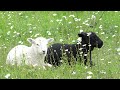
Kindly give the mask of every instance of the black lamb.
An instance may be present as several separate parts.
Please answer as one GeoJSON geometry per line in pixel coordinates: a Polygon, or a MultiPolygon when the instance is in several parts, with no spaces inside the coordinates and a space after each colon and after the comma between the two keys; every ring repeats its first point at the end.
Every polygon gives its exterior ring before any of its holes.
{"type": "Polygon", "coordinates": [[[85,33],[87,32],[82,32],[77,35],[80,37],[82,37],[82,39],[81,43],[83,47],[83,48],[87,48],[83,50],[84,56],[84,63],[86,66],[87,58],[87,54],[89,51],[90,55],[90,64],[92,67],[92,60],[91,55],[91,51],[93,51],[94,47],[101,48],[103,45],[103,41],[93,32],[85,33]]]}
{"type": "Polygon", "coordinates": [[[67,58],[70,65],[71,59],[73,56],[76,60],[76,62],[79,57],[80,59],[82,55],[84,59],[84,63],[86,66],[87,60],[87,55],[90,50],[90,66],[92,66],[91,53],[91,52],[94,48],[95,47],[101,48],[103,45],[103,41],[93,32],[85,33],[87,32],[82,32],[78,34],[78,37],[81,38],[79,42],[79,39],[78,42],[75,44],[66,44],[56,43],[51,45],[48,49],[45,61],[48,63],[53,64],[51,65],[59,66],[61,63],[62,58],[64,54],[67,55],[67,58]]]}

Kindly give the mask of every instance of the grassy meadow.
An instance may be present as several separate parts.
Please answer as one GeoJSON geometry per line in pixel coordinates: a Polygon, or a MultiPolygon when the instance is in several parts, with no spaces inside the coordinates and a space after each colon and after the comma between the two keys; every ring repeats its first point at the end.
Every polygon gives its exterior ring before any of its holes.
{"type": "Polygon", "coordinates": [[[120,18],[120,12],[118,11],[0,11],[0,79],[119,79],[120,77],[120,18]],[[15,46],[19,44],[24,44],[28,46],[30,46],[29,42],[27,42],[27,38],[31,37],[33,38],[41,36],[48,38],[50,37],[55,39],[53,43],[59,42],[64,43],[76,43],[76,41],[78,37],[77,34],[82,30],[86,32],[87,32],[91,31],[96,32],[97,35],[103,40],[104,44],[104,45],[101,49],[95,48],[92,52],[92,59],[95,64],[92,68],[88,66],[84,66],[84,65],[78,62],[74,65],[71,67],[65,63],[58,67],[47,68],[47,70],[44,70],[38,67],[24,66],[18,66],[20,67],[6,65],[6,58],[9,51],[15,46]],[[93,28],[89,27],[93,25],[93,28]]]}

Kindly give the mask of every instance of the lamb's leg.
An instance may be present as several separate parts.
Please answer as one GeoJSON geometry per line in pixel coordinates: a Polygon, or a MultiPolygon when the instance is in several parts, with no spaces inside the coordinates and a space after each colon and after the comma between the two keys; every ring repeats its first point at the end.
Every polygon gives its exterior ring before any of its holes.
{"type": "Polygon", "coordinates": [[[87,53],[82,54],[84,55],[84,65],[86,65],[87,61],[87,53]]]}
{"type": "Polygon", "coordinates": [[[91,49],[90,52],[90,67],[93,65],[91,55],[91,49]]]}
{"type": "Polygon", "coordinates": [[[71,59],[72,58],[68,57],[68,64],[71,65],[71,59]]]}
{"type": "MultiPolygon", "coordinates": [[[[82,55],[78,55],[80,56],[78,57],[81,65],[82,62],[82,57],[81,59],[82,55]]],[[[77,57],[76,60],[77,62],[77,57]]]]}

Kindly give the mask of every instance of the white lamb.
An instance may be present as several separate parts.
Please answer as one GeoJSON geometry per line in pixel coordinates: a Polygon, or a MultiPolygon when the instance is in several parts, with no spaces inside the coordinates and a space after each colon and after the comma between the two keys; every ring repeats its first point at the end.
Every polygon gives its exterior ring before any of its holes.
{"type": "Polygon", "coordinates": [[[44,69],[46,65],[47,66],[51,67],[51,65],[46,63],[45,65],[44,60],[47,53],[47,45],[48,43],[53,41],[55,39],[51,38],[47,39],[42,37],[39,37],[35,39],[29,38],[26,40],[32,44],[31,47],[30,47],[23,45],[18,45],[11,49],[7,56],[6,63],[7,64],[15,65],[16,64],[17,66],[25,64],[27,65],[38,66],[42,66],[44,69]]]}

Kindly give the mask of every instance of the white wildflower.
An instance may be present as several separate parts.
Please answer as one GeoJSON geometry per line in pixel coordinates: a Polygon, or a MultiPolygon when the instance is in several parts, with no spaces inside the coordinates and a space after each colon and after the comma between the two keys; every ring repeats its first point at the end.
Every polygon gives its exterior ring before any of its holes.
{"type": "Polygon", "coordinates": [[[98,33],[97,31],[96,33],[98,33]]]}
{"type": "Polygon", "coordinates": [[[115,37],[117,35],[112,35],[112,37],[115,37]]]}
{"type": "Polygon", "coordinates": [[[20,44],[23,44],[23,42],[21,41],[17,42],[20,44]]]}
{"type": "Polygon", "coordinates": [[[75,21],[80,21],[82,19],[74,18],[75,21]]]}
{"type": "Polygon", "coordinates": [[[46,34],[51,35],[51,32],[49,31],[46,32],[48,33],[46,34]]]}
{"type": "Polygon", "coordinates": [[[78,21],[82,20],[80,19],[79,17],[78,21]]]}
{"type": "Polygon", "coordinates": [[[112,63],[110,62],[109,60],[108,64],[112,63]]]}
{"type": "Polygon", "coordinates": [[[20,15],[23,13],[18,13],[20,15]]]}
{"type": "Polygon", "coordinates": [[[56,16],[58,14],[54,13],[53,16],[56,16]]]}
{"type": "Polygon", "coordinates": [[[29,31],[29,33],[32,33],[32,31],[29,31]]]}
{"type": "Polygon", "coordinates": [[[68,17],[65,16],[61,16],[66,19],[68,17]]]}
{"type": "Polygon", "coordinates": [[[58,20],[61,22],[62,20],[63,19],[58,20]]]}
{"type": "Polygon", "coordinates": [[[63,39],[60,39],[60,42],[63,42],[63,39]]]}
{"type": "Polygon", "coordinates": [[[72,40],[73,44],[75,41],[76,40],[72,40]]]}
{"type": "Polygon", "coordinates": [[[94,74],[90,71],[86,72],[89,74],[94,74]]]}
{"type": "Polygon", "coordinates": [[[72,75],[75,75],[77,73],[74,71],[73,70],[72,75]]]}
{"type": "Polygon", "coordinates": [[[38,33],[39,34],[35,34],[34,37],[36,37],[40,34],[38,33]]]}
{"type": "Polygon", "coordinates": [[[99,59],[103,61],[105,59],[103,58],[101,59],[99,59]]]}
{"type": "Polygon", "coordinates": [[[86,79],[91,79],[93,77],[91,76],[87,76],[86,79]]]}
{"type": "Polygon", "coordinates": [[[86,46],[86,44],[81,45],[84,46],[86,46]]]}
{"type": "Polygon", "coordinates": [[[11,25],[11,23],[8,23],[8,25],[11,25]]]}
{"type": "Polygon", "coordinates": [[[25,16],[25,18],[28,18],[28,16],[25,16]]]}
{"type": "Polygon", "coordinates": [[[102,29],[102,25],[100,25],[99,28],[102,29]]]}
{"type": "Polygon", "coordinates": [[[97,16],[93,15],[92,14],[91,19],[96,19],[96,17],[97,16]]]}
{"type": "Polygon", "coordinates": [[[50,22],[53,22],[53,20],[50,20],[50,22]]]}
{"type": "Polygon", "coordinates": [[[70,24],[73,22],[68,22],[70,24]]]}
{"type": "Polygon", "coordinates": [[[68,50],[69,49],[65,49],[66,53],[68,50]]]}
{"type": "Polygon", "coordinates": [[[120,53],[117,54],[120,55],[120,53]]]}
{"type": "Polygon", "coordinates": [[[3,48],[7,48],[5,45],[3,48]]]}
{"type": "Polygon", "coordinates": [[[7,18],[10,19],[12,17],[10,16],[7,18]]]}
{"type": "Polygon", "coordinates": [[[120,50],[120,48],[117,48],[118,53],[120,50]]]}
{"type": "Polygon", "coordinates": [[[105,32],[100,33],[103,34],[105,34],[105,32]]]}
{"type": "Polygon", "coordinates": [[[84,25],[89,26],[91,25],[87,23],[84,25]]]}
{"type": "Polygon", "coordinates": [[[36,29],[36,27],[33,27],[33,29],[36,29]]]}
{"type": "Polygon", "coordinates": [[[85,66],[85,70],[86,69],[89,67],[85,66]]]}
{"type": "Polygon", "coordinates": [[[20,36],[20,33],[16,33],[16,36],[20,36]]]}
{"type": "Polygon", "coordinates": [[[82,30],[80,30],[80,33],[84,31],[82,30]]]}
{"type": "Polygon", "coordinates": [[[79,27],[82,28],[82,26],[79,27]]]}
{"type": "Polygon", "coordinates": [[[115,25],[114,27],[116,28],[119,27],[115,25]]]}
{"type": "Polygon", "coordinates": [[[92,44],[87,45],[90,47],[91,45],[92,44]]]}
{"type": "Polygon", "coordinates": [[[109,52],[111,49],[108,49],[109,52]]]}
{"type": "Polygon", "coordinates": [[[10,76],[10,74],[6,74],[5,77],[6,78],[8,79],[10,76]]]}
{"type": "Polygon", "coordinates": [[[31,26],[33,24],[27,24],[27,26],[31,26]]]}
{"type": "Polygon", "coordinates": [[[76,17],[73,15],[69,15],[69,17],[76,17]]]}
{"type": "Polygon", "coordinates": [[[81,23],[84,24],[85,24],[85,22],[81,23]]]}
{"type": "Polygon", "coordinates": [[[10,35],[10,31],[9,32],[8,30],[7,35],[10,35]]]}
{"type": "Polygon", "coordinates": [[[87,21],[89,20],[85,20],[85,23],[89,22],[87,21]]]}
{"type": "Polygon", "coordinates": [[[101,71],[100,72],[100,73],[105,74],[107,73],[103,70],[101,71]]]}
{"type": "Polygon", "coordinates": [[[63,60],[60,60],[60,62],[63,62],[63,60]]]}
{"type": "Polygon", "coordinates": [[[84,54],[84,56],[87,56],[87,54],[84,54]]]}
{"type": "Polygon", "coordinates": [[[18,32],[14,31],[13,34],[14,32],[14,34],[18,32]]]}
{"type": "Polygon", "coordinates": [[[101,20],[102,20],[102,18],[98,19],[101,20]]]}
{"type": "Polygon", "coordinates": [[[89,20],[91,18],[86,18],[89,20]]]}
{"type": "MultiPolygon", "coordinates": [[[[80,51],[84,48],[79,48],[80,51]]],[[[80,52],[80,54],[84,53],[82,52],[80,52]]]]}
{"type": "Polygon", "coordinates": [[[59,22],[59,19],[55,20],[58,22],[59,22]]]}
{"type": "Polygon", "coordinates": [[[79,28],[79,26],[76,26],[76,28],[79,28]]]}
{"type": "Polygon", "coordinates": [[[14,26],[11,26],[10,29],[13,29],[14,26]]]}
{"type": "Polygon", "coordinates": [[[56,52],[56,50],[53,51],[56,52]]]}

